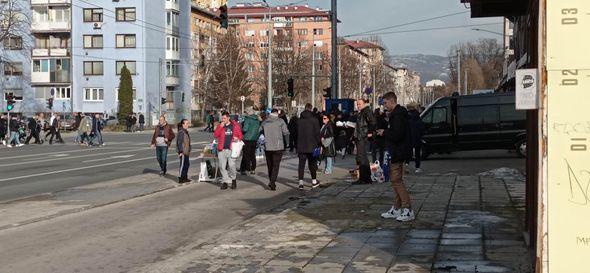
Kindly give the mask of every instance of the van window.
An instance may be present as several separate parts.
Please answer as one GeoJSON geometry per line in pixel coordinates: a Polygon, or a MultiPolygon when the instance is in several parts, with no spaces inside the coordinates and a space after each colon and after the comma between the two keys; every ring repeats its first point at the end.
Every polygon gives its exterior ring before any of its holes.
{"type": "Polygon", "coordinates": [[[518,121],[522,121],[526,120],[526,112],[522,110],[518,111],[515,109],[515,105],[513,104],[503,104],[505,105],[500,105],[500,112],[501,120],[504,122],[518,121]]]}
{"type": "Polygon", "coordinates": [[[425,123],[430,124],[432,123],[432,111],[430,111],[426,112],[422,117],[422,121],[425,123]]]}
{"type": "Polygon", "coordinates": [[[439,124],[441,123],[446,124],[447,122],[447,109],[445,108],[436,108],[434,109],[433,110],[433,114],[432,123],[435,124],[439,124]]]}
{"type": "Polygon", "coordinates": [[[468,106],[458,107],[458,122],[459,126],[475,125],[497,124],[499,116],[498,113],[498,105],[485,105],[483,106],[468,106]]]}

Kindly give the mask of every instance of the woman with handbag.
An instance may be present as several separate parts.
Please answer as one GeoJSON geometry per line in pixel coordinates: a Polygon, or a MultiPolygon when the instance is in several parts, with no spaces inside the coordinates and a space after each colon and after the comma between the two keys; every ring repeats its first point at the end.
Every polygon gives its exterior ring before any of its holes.
{"type": "Polygon", "coordinates": [[[322,156],[326,162],[326,167],[323,174],[331,174],[332,172],[334,159],[336,155],[336,151],[334,137],[334,124],[330,120],[328,115],[324,114],[322,117],[323,126],[320,130],[320,135],[322,147],[322,156]]]}

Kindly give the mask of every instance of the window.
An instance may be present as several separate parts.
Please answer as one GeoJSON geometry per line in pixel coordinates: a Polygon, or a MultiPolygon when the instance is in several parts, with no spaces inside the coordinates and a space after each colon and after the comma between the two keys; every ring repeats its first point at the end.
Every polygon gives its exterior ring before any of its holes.
{"type": "Polygon", "coordinates": [[[486,106],[467,106],[458,108],[458,120],[459,126],[485,125],[490,125],[497,124],[499,116],[498,113],[498,105],[488,105],[486,106]]]}
{"type": "Polygon", "coordinates": [[[313,32],[314,35],[323,35],[323,29],[319,28],[318,29],[314,29],[313,32]]]}
{"type": "Polygon", "coordinates": [[[102,88],[84,88],[84,101],[103,101],[104,99],[104,89],[102,88]]]}
{"type": "Polygon", "coordinates": [[[56,100],[57,99],[70,99],[71,97],[71,91],[70,87],[58,87],[54,88],[55,92],[54,95],[56,100]]]}
{"type": "Polygon", "coordinates": [[[447,113],[446,108],[434,108],[433,111],[432,120],[432,124],[446,124],[447,122],[447,113]]]}
{"type": "Polygon", "coordinates": [[[260,45],[261,48],[268,48],[269,47],[269,43],[267,42],[261,42],[260,45]]]}
{"type": "Polygon", "coordinates": [[[308,30],[306,29],[297,29],[297,34],[300,35],[306,35],[308,34],[308,30]]]}
{"type": "Polygon", "coordinates": [[[5,102],[8,95],[12,95],[13,99],[16,101],[22,101],[23,97],[23,93],[22,89],[6,89],[4,93],[4,98],[5,102]]]}
{"type": "Polygon", "coordinates": [[[35,37],[35,48],[42,49],[48,49],[49,47],[50,41],[49,37],[35,37]]]}
{"type": "Polygon", "coordinates": [[[268,34],[268,30],[260,30],[260,36],[267,36],[268,34]]]}
{"type": "Polygon", "coordinates": [[[116,11],[116,21],[135,21],[136,19],[136,9],[134,8],[117,8],[116,11]]]}
{"type": "Polygon", "coordinates": [[[315,41],[313,42],[315,47],[322,47],[323,45],[323,41],[315,41]]]}
{"type": "Polygon", "coordinates": [[[245,32],[245,36],[252,37],[250,36],[255,36],[255,31],[253,30],[246,30],[245,32]]]}
{"type": "Polygon", "coordinates": [[[252,53],[245,53],[245,59],[249,61],[253,60],[254,58],[252,53]]]}
{"type": "Polygon", "coordinates": [[[135,48],[136,46],[136,35],[134,34],[117,34],[116,37],[116,47],[119,48],[135,48]]]}
{"type": "Polygon", "coordinates": [[[103,62],[101,61],[85,61],[84,64],[84,75],[103,75],[103,62]]]}
{"type": "Polygon", "coordinates": [[[85,35],[83,36],[84,40],[84,48],[88,49],[95,48],[103,48],[103,35],[85,35]]]}
{"type": "Polygon", "coordinates": [[[254,42],[248,42],[246,45],[247,48],[254,48],[255,46],[254,42]]]}
{"type": "Polygon", "coordinates": [[[4,66],[4,75],[7,76],[22,76],[23,72],[23,66],[22,62],[13,62],[11,63],[5,63],[4,66]]]}
{"type": "MultiPolygon", "coordinates": [[[[115,91],[115,97],[116,101],[120,100],[118,98],[119,92],[119,88],[116,88],[115,91]]],[[[133,88],[132,91],[133,92],[132,97],[135,102],[136,98],[136,88],[133,88]]]]}
{"type": "Polygon", "coordinates": [[[102,22],[103,20],[103,9],[101,8],[94,8],[92,9],[84,9],[84,19],[83,17],[84,22],[102,22]]]}
{"type": "Polygon", "coordinates": [[[50,16],[50,18],[53,17],[53,20],[51,21],[58,22],[69,22],[70,20],[70,12],[69,8],[54,8],[53,11],[53,16],[50,16]]]}
{"type": "Polygon", "coordinates": [[[171,36],[167,36],[166,39],[166,49],[168,50],[177,51],[178,53],[179,49],[179,41],[178,37],[171,36]]]}
{"type": "Polygon", "coordinates": [[[121,69],[124,67],[122,66],[126,66],[129,71],[130,71],[131,75],[136,75],[136,61],[117,61],[116,63],[116,67],[117,75],[120,75],[121,73],[121,69]]]}
{"type": "Polygon", "coordinates": [[[21,50],[22,48],[22,38],[20,37],[13,36],[11,37],[6,37],[3,42],[4,46],[5,49],[10,50],[21,50]]]}
{"type": "Polygon", "coordinates": [[[40,60],[33,60],[33,72],[49,72],[49,63],[50,63],[48,59],[42,59],[40,60]]]}
{"type": "Polygon", "coordinates": [[[247,72],[252,73],[255,71],[254,67],[252,66],[248,66],[247,68],[247,72]]]}
{"type": "Polygon", "coordinates": [[[519,111],[515,109],[515,105],[513,104],[507,104],[503,105],[500,105],[500,114],[502,123],[507,122],[515,122],[525,121],[526,119],[526,111],[519,111]]]}
{"type": "Polygon", "coordinates": [[[168,77],[178,77],[179,75],[178,66],[179,68],[179,62],[177,61],[167,61],[166,64],[166,72],[168,77]]]}
{"type": "Polygon", "coordinates": [[[168,27],[177,28],[179,27],[179,13],[174,11],[167,11],[166,14],[166,23],[168,27]]]}
{"type": "Polygon", "coordinates": [[[308,43],[307,41],[300,41],[302,42],[298,42],[299,47],[307,47],[308,43]]]}

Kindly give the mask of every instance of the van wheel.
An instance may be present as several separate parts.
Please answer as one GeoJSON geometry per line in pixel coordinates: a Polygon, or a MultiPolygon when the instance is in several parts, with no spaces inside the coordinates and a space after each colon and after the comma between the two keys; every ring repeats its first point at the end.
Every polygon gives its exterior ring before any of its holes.
{"type": "Polygon", "coordinates": [[[427,160],[427,159],[430,155],[430,154],[427,149],[426,146],[422,146],[421,153],[421,160],[427,160]]]}
{"type": "Polygon", "coordinates": [[[526,157],[527,153],[527,144],[526,140],[521,140],[516,142],[515,147],[516,151],[520,157],[526,157]]]}

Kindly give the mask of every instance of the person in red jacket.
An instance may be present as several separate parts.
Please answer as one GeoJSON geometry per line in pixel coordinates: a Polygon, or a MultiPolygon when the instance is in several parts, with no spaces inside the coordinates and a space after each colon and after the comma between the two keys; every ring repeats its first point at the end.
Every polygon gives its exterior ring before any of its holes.
{"type": "Polygon", "coordinates": [[[224,190],[228,188],[228,184],[231,180],[231,189],[237,189],[236,178],[237,173],[236,168],[236,158],[231,158],[231,148],[233,143],[243,139],[243,136],[240,125],[235,121],[230,118],[230,114],[227,112],[222,112],[221,122],[215,130],[214,135],[217,141],[218,153],[218,158],[222,179],[221,190],[224,190]]]}

